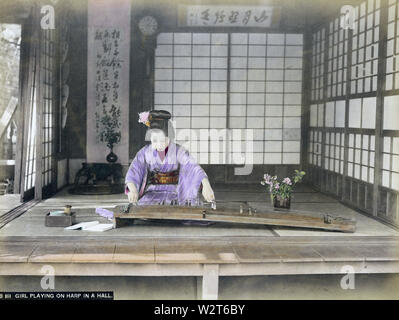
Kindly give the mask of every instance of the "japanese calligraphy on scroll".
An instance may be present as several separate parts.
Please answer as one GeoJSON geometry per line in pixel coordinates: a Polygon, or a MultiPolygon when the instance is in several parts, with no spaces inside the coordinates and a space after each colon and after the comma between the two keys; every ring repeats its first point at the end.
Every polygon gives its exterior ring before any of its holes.
{"type": "Polygon", "coordinates": [[[122,164],[128,164],[129,107],[129,65],[130,29],[130,0],[116,0],[117,5],[113,2],[102,0],[89,0],[88,57],[87,132],[87,162],[106,162],[106,156],[109,152],[109,147],[113,144],[113,149],[122,164]]]}
{"type": "Polygon", "coordinates": [[[279,19],[279,12],[278,8],[259,6],[233,6],[211,5],[194,5],[192,6],[181,6],[180,11],[185,13],[185,19],[179,19],[182,24],[188,26],[195,26],[202,27],[200,26],[223,27],[259,27],[266,28],[275,27],[279,19]]]}
{"type": "Polygon", "coordinates": [[[120,119],[121,111],[121,107],[119,99],[120,91],[119,77],[123,62],[119,55],[120,37],[121,30],[114,28],[98,28],[95,33],[94,40],[96,50],[95,71],[96,69],[95,98],[95,104],[96,108],[95,112],[96,130],[96,143],[102,142],[107,143],[107,134],[113,133],[115,137],[115,145],[121,135],[121,124],[120,119]]]}

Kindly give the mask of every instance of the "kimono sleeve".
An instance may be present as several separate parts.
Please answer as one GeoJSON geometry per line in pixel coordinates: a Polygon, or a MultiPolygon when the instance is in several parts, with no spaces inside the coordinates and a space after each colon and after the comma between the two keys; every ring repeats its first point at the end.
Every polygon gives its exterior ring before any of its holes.
{"type": "Polygon", "coordinates": [[[129,167],[128,171],[125,178],[125,193],[126,195],[129,191],[127,187],[127,183],[132,183],[136,186],[136,190],[139,192],[145,176],[146,175],[147,167],[145,159],[145,148],[142,148],[136,155],[136,156],[129,167]]]}
{"type": "Polygon", "coordinates": [[[189,153],[186,149],[180,148],[178,152],[178,161],[180,166],[178,191],[179,195],[179,200],[181,201],[195,199],[197,198],[199,189],[202,181],[205,178],[207,178],[207,174],[189,153]]]}

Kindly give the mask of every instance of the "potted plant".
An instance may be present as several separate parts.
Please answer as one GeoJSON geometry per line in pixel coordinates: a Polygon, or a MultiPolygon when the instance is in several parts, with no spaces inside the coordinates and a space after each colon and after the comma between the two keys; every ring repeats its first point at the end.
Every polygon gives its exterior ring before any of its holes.
{"type": "Polygon", "coordinates": [[[113,146],[119,143],[121,139],[121,132],[119,129],[121,124],[119,120],[120,118],[120,109],[112,105],[108,113],[104,108],[103,115],[100,121],[101,123],[100,140],[101,142],[105,142],[110,151],[106,158],[108,162],[112,163],[116,162],[118,158],[116,154],[113,153],[113,146]]]}
{"type": "Polygon", "coordinates": [[[300,182],[306,173],[303,171],[295,170],[295,173],[292,179],[288,177],[284,178],[282,181],[278,181],[277,176],[272,176],[268,174],[265,174],[261,183],[263,185],[268,187],[268,191],[270,192],[271,200],[275,208],[283,208],[290,209],[291,194],[296,184],[300,182]]]}

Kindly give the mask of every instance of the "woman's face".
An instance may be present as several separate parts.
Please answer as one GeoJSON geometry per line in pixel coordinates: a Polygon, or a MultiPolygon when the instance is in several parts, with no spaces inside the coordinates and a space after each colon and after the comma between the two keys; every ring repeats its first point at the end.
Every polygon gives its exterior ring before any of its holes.
{"type": "Polygon", "coordinates": [[[158,151],[164,151],[169,144],[169,138],[165,136],[165,134],[160,130],[153,130],[155,131],[151,132],[151,142],[152,148],[157,150],[158,151]]]}

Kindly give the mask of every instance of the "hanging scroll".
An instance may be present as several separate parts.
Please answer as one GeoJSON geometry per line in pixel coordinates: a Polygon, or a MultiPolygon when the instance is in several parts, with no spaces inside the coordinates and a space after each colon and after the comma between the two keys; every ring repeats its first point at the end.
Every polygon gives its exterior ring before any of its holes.
{"type": "Polygon", "coordinates": [[[130,0],[118,0],[114,1],[100,0],[89,0],[88,37],[88,75],[87,98],[87,163],[104,163],[111,146],[118,159],[123,164],[128,164],[129,106],[129,60],[130,38],[130,0]]]}

